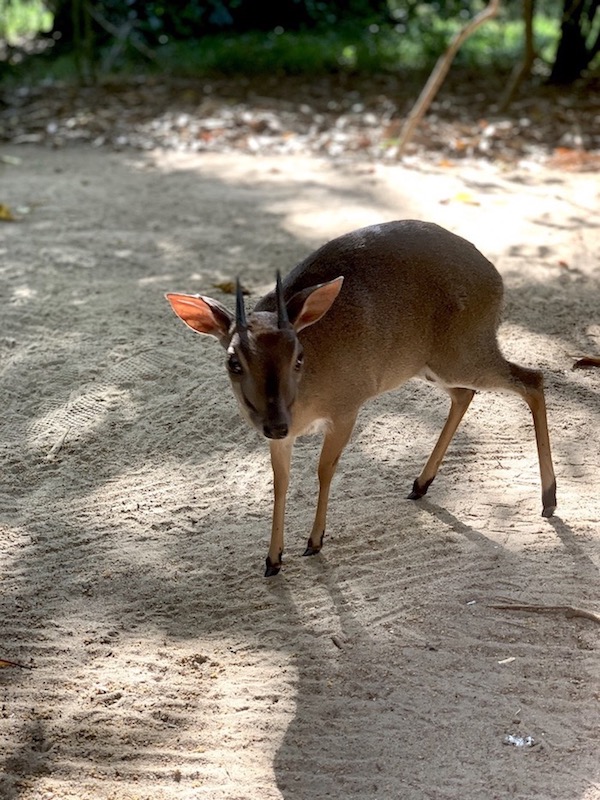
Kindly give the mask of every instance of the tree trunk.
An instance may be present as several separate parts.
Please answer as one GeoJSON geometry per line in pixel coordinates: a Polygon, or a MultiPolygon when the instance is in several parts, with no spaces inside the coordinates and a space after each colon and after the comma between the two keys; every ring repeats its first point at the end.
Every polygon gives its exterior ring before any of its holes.
{"type": "Polygon", "coordinates": [[[524,79],[529,78],[536,56],[534,41],[534,35],[533,24],[535,5],[535,0],[523,0],[524,40],[524,53],[522,61],[516,64],[506,89],[500,102],[500,110],[505,112],[512,101],[524,79]]]}
{"type": "Polygon", "coordinates": [[[561,35],[550,77],[550,83],[559,84],[568,84],[580,77],[584,69],[588,66],[591,56],[587,49],[585,36],[582,28],[585,0],[564,0],[561,28],[561,35]]]}

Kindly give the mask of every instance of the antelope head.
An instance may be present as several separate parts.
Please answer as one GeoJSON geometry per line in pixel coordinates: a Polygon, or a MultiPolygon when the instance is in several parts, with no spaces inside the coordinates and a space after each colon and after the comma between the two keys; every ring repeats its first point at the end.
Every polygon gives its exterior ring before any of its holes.
{"type": "Polygon", "coordinates": [[[254,311],[247,315],[239,280],[237,284],[235,316],[220,302],[205,296],[168,293],[166,297],[176,314],[194,331],[215,337],[226,351],[226,366],[233,390],[243,415],[268,439],[286,438],[292,426],[293,410],[302,373],[304,357],[298,334],[301,330],[315,323],[328,311],[341,289],[343,277],[299,291],[286,302],[278,272],[275,294],[275,311],[254,311]]]}

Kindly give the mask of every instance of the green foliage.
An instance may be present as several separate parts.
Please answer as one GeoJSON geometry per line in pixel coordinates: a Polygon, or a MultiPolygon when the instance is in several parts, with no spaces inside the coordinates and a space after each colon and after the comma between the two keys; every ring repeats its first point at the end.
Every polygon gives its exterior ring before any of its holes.
{"type": "Polygon", "coordinates": [[[53,16],[44,0],[0,0],[0,38],[6,40],[10,45],[14,45],[26,38],[31,38],[42,32],[47,32],[52,28],[53,16]]]}
{"type": "MultiPolygon", "coordinates": [[[[266,31],[227,32],[198,36],[198,30],[209,24],[225,29],[230,28],[231,16],[250,6],[250,0],[201,0],[177,4],[156,0],[146,3],[135,0],[110,0],[95,5],[107,22],[122,33],[118,39],[105,27],[96,32],[94,38],[95,56],[101,72],[107,68],[112,73],[157,70],[172,75],[193,76],[203,74],[321,74],[342,71],[368,73],[430,69],[458,30],[484,5],[483,0],[451,0],[443,3],[412,0],[388,0],[389,15],[380,15],[380,21],[365,20],[365,14],[379,5],[365,0],[350,0],[357,16],[344,24],[323,24],[328,16],[344,5],[341,1],[302,0],[303,12],[321,25],[292,30],[280,26],[266,31]],[[128,21],[123,34],[123,19],[128,21]]],[[[456,58],[457,65],[474,68],[511,68],[523,51],[523,24],[520,18],[520,3],[507,0],[502,16],[484,25],[463,45],[456,58]]],[[[43,0],[0,0],[0,19],[5,21],[5,37],[20,37],[51,28],[52,19],[43,0]]],[[[552,60],[559,32],[560,15],[545,16],[541,11],[557,4],[552,0],[539,0],[539,11],[535,20],[536,50],[548,63],[552,60]]],[[[35,80],[40,74],[55,79],[74,77],[77,71],[69,50],[61,48],[54,59],[45,58],[42,67],[34,70],[29,79],[35,80]]],[[[70,18],[70,0],[54,0],[54,6],[68,25],[70,18]]],[[[297,5],[296,0],[281,0],[281,7],[297,5]]]]}
{"type": "Polygon", "coordinates": [[[167,71],[190,75],[205,72],[219,72],[227,74],[246,73],[318,74],[346,70],[371,72],[393,67],[396,58],[392,50],[370,34],[349,28],[344,29],[298,32],[247,33],[240,36],[216,35],[204,38],[197,42],[183,42],[168,44],[156,50],[158,65],[167,71]]]}
{"type": "MultiPolygon", "coordinates": [[[[317,74],[345,71],[366,73],[429,69],[448,45],[451,38],[462,26],[458,20],[443,20],[436,18],[426,30],[413,26],[402,34],[392,26],[348,26],[301,32],[248,33],[240,36],[217,35],[205,37],[197,42],[186,41],[169,43],[156,49],[157,65],[162,71],[190,76],[203,73],[218,72],[226,74],[245,73],[317,74]]],[[[456,64],[479,69],[493,66],[510,69],[523,52],[523,26],[519,21],[499,21],[488,24],[467,41],[457,56],[456,64]]],[[[543,59],[551,60],[557,38],[558,22],[539,17],[536,23],[536,46],[543,59]]]]}

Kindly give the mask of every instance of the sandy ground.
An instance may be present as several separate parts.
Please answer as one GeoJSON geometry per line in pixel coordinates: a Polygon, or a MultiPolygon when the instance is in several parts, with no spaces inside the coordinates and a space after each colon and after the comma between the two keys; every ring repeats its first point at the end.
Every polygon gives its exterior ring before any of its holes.
{"type": "Polygon", "coordinates": [[[485,163],[412,167],[330,164],[312,159],[37,149],[22,146],[2,150],[22,163],[0,165],[0,199],[22,217],[19,223],[0,223],[0,457],[0,656],[33,667],[0,669],[0,795],[3,800],[107,800],[380,798],[597,800],[600,796],[598,623],[551,608],[570,605],[598,612],[600,549],[600,371],[572,371],[573,356],[600,352],[599,206],[597,174],[551,172],[532,165],[505,170],[485,163]],[[542,519],[538,468],[530,414],[517,396],[478,394],[426,499],[416,503],[404,499],[442,427],[448,400],[417,381],[365,407],[334,483],[326,547],[315,559],[301,558],[315,503],[318,438],[307,438],[296,446],[288,516],[285,570],[275,579],[262,578],[270,524],[271,480],[267,444],[238,417],[218,343],[185,330],[163,299],[164,291],[204,292],[232,304],[213,284],[240,274],[256,299],[275,277],[328,238],[361,225],[405,216],[434,220],[473,240],[505,276],[508,302],[500,339],[509,358],[544,369],[560,506],[553,520],[542,519]],[[547,614],[492,608],[510,602],[547,606],[547,614]]]}

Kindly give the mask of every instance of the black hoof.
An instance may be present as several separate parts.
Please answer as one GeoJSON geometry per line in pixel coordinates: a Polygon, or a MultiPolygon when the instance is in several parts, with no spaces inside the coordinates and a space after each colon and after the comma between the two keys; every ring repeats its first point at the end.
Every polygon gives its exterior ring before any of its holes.
{"type": "Polygon", "coordinates": [[[555,480],[548,490],[543,492],[542,497],[543,509],[542,516],[547,518],[552,517],[556,507],[556,484],[555,480]]]}
{"type": "Polygon", "coordinates": [[[276,576],[280,572],[282,564],[281,560],[277,563],[274,564],[271,560],[269,556],[267,556],[266,561],[266,567],[264,575],[265,577],[269,577],[276,576]]]}
{"type": "Polygon", "coordinates": [[[421,499],[427,492],[429,487],[434,479],[431,479],[425,483],[423,487],[419,486],[418,479],[416,479],[413,484],[412,490],[406,499],[416,500],[421,499]]]}
{"type": "Polygon", "coordinates": [[[308,539],[307,546],[302,556],[310,556],[318,554],[322,548],[324,537],[324,531],[321,535],[320,542],[318,546],[313,545],[310,538],[308,539]]]}

